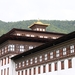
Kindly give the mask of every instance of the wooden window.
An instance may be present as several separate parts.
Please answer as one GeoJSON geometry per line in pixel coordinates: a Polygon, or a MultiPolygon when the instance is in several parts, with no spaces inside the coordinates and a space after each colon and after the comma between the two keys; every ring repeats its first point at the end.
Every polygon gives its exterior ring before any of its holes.
{"type": "Polygon", "coordinates": [[[29,46],[29,50],[34,48],[33,47],[33,46],[29,46]]]}
{"type": "Polygon", "coordinates": [[[23,60],[22,62],[22,67],[26,66],[25,65],[25,62],[23,60]]]}
{"type": "Polygon", "coordinates": [[[9,68],[7,68],[7,75],[9,75],[9,68]]]}
{"type": "Polygon", "coordinates": [[[25,70],[25,75],[27,75],[27,70],[25,70]]]}
{"type": "Polygon", "coordinates": [[[15,45],[11,44],[9,45],[8,46],[8,51],[14,51],[15,49],[15,45]]]}
{"type": "Polygon", "coordinates": [[[6,75],[6,69],[4,69],[4,75],[6,75]]]}
{"type": "Polygon", "coordinates": [[[54,58],[53,57],[53,52],[50,52],[50,59],[54,58]]]}
{"type": "Polygon", "coordinates": [[[40,62],[42,62],[42,56],[40,56],[40,62]]]}
{"type": "Polygon", "coordinates": [[[56,62],[54,67],[55,69],[56,72],[57,70],[57,62],[56,62]]]}
{"type": "Polygon", "coordinates": [[[19,69],[21,66],[21,62],[19,62],[19,69]]]}
{"type": "Polygon", "coordinates": [[[17,70],[18,67],[18,64],[15,64],[17,70]]]}
{"type": "Polygon", "coordinates": [[[8,47],[5,47],[5,54],[8,50],[8,47]]]}
{"type": "Polygon", "coordinates": [[[59,57],[59,50],[57,50],[56,53],[56,57],[59,57]]]}
{"type": "Polygon", "coordinates": [[[51,72],[51,64],[49,64],[48,67],[49,72],[51,72]]]}
{"type": "Polygon", "coordinates": [[[1,70],[1,75],[3,75],[3,70],[1,70]]]}
{"type": "Polygon", "coordinates": [[[26,60],[26,65],[28,65],[28,60],[26,60]]]}
{"type": "Polygon", "coordinates": [[[35,57],[35,63],[37,63],[37,57],[35,57]]]}
{"type": "Polygon", "coordinates": [[[45,55],[45,60],[49,59],[48,58],[48,55],[46,53],[45,55]]]}
{"type": "Polygon", "coordinates": [[[31,75],[31,69],[29,69],[29,75],[31,75]]]}
{"type": "Polygon", "coordinates": [[[33,64],[33,59],[30,59],[30,64],[33,64]]]}
{"type": "Polygon", "coordinates": [[[68,68],[72,68],[72,60],[70,58],[68,61],[68,68]]]}
{"type": "Polygon", "coordinates": [[[40,74],[40,65],[38,68],[38,74],[40,74]]]}
{"type": "Polygon", "coordinates": [[[2,54],[4,54],[4,49],[2,49],[2,54]]]}
{"type": "Polygon", "coordinates": [[[46,65],[44,65],[43,68],[43,73],[47,72],[46,71],[46,65]]]}
{"type": "Polygon", "coordinates": [[[24,45],[20,45],[20,52],[24,52],[24,45]]]}
{"type": "Polygon", "coordinates": [[[21,74],[22,75],[24,75],[23,70],[21,74]]]}
{"type": "Polygon", "coordinates": [[[64,61],[61,61],[61,69],[64,69],[64,61]]]}
{"type": "Polygon", "coordinates": [[[63,48],[63,55],[66,55],[66,48],[63,48]]]}
{"type": "Polygon", "coordinates": [[[20,75],[20,72],[18,72],[18,75],[20,75]]]}
{"type": "Polygon", "coordinates": [[[70,53],[74,53],[74,45],[71,45],[70,48],[70,53]]]}
{"type": "Polygon", "coordinates": [[[34,68],[34,73],[33,71],[34,75],[36,74],[36,68],[34,68]]]}

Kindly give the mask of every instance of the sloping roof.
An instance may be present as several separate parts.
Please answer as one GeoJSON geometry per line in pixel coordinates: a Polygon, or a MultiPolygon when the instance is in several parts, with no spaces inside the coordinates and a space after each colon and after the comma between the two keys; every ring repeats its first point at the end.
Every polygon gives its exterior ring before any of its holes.
{"type": "Polygon", "coordinates": [[[4,35],[0,37],[0,44],[4,43],[5,41],[10,40],[23,41],[36,42],[46,43],[47,42],[52,40],[54,39],[47,39],[49,38],[46,39],[44,38],[32,37],[21,36],[11,35],[4,34],[4,35]]]}
{"type": "Polygon", "coordinates": [[[42,31],[35,31],[31,30],[21,29],[14,28],[7,33],[9,35],[14,32],[17,31],[30,32],[40,33],[45,34],[45,33],[48,34],[55,34],[62,35],[66,35],[63,33],[52,32],[42,31]]]}
{"type": "Polygon", "coordinates": [[[29,55],[29,54],[37,52],[49,47],[53,47],[51,46],[56,45],[58,44],[69,40],[75,38],[75,31],[71,33],[70,33],[59,38],[55,40],[53,40],[47,43],[37,47],[28,51],[22,53],[11,58],[11,59],[15,60],[22,57],[23,56],[29,55]]]}

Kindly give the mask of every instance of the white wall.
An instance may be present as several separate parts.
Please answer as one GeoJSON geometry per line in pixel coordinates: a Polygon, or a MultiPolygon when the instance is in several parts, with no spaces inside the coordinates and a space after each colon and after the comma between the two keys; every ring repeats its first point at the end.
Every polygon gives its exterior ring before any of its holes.
{"type": "MultiPolygon", "coordinates": [[[[31,67],[32,71],[31,70],[32,74],[30,75],[34,75],[33,72],[33,68],[35,67],[36,69],[36,74],[35,75],[71,75],[75,75],[74,73],[75,71],[75,57],[72,58],[64,59],[63,58],[64,62],[64,68],[65,69],[61,70],[61,61],[63,60],[58,60],[54,62],[50,62],[52,67],[52,71],[50,72],[48,72],[48,65],[49,63],[41,65],[39,65],[41,68],[41,72],[42,73],[38,74],[38,66],[37,66],[31,67]],[[72,59],[72,68],[68,68],[68,59],[72,59]],[[58,66],[58,70],[56,71],[54,71],[54,63],[57,62],[58,66]],[[46,65],[46,73],[43,73],[43,65],[46,65]]],[[[26,69],[28,72],[29,73],[29,71],[30,68],[28,68],[26,69]]],[[[24,71],[24,75],[25,75],[25,69],[23,71],[24,71]]],[[[23,70],[20,70],[20,75],[21,75],[21,71],[23,70]]],[[[19,74],[17,73],[16,71],[17,75],[19,74]]],[[[28,75],[29,75],[29,74],[28,74],[28,75]]]]}

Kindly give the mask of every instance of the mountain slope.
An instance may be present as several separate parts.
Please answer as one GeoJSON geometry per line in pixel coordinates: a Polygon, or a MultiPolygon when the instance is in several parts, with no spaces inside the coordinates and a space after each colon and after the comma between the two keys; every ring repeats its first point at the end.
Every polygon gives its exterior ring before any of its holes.
{"type": "MultiPolygon", "coordinates": [[[[56,32],[65,33],[69,33],[73,31],[75,31],[75,21],[67,21],[53,20],[39,20],[42,22],[46,24],[51,24],[47,27],[47,31],[56,32]]],[[[7,33],[7,32],[13,28],[25,29],[29,29],[28,26],[29,26],[38,20],[26,20],[28,21],[24,21],[12,22],[6,22],[0,21],[0,35],[7,33]]]]}

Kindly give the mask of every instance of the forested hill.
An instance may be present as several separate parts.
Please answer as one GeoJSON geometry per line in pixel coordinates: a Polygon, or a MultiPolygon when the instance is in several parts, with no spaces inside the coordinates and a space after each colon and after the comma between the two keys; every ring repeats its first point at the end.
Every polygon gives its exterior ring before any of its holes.
{"type": "MultiPolygon", "coordinates": [[[[75,21],[67,21],[53,20],[39,20],[42,22],[46,24],[51,24],[47,27],[47,31],[54,32],[67,33],[69,33],[75,31],[75,21]]],[[[7,32],[13,28],[25,29],[29,29],[28,26],[29,26],[35,22],[37,22],[37,20],[27,20],[25,21],[11,22],[6,22],[0,21],[0,35],[7,33],[7,32]]]]}

